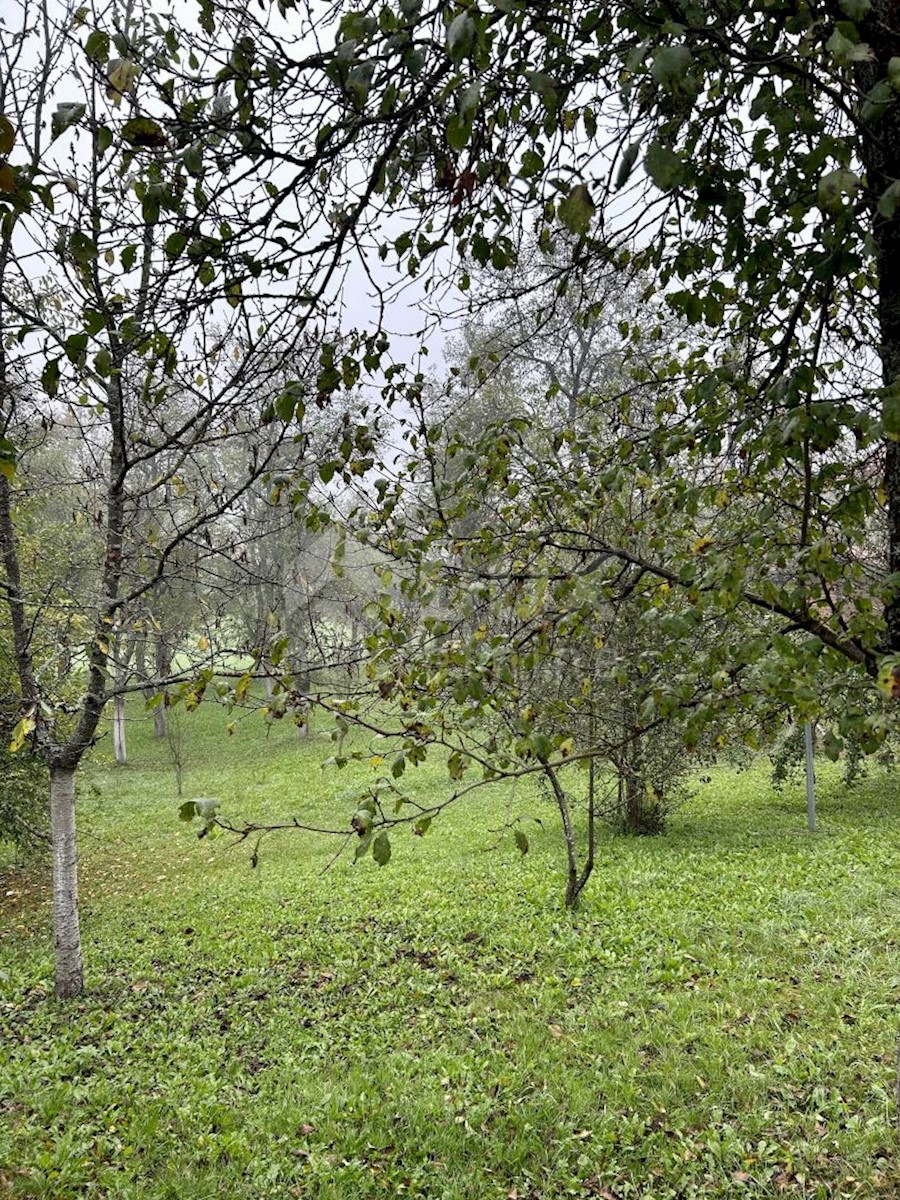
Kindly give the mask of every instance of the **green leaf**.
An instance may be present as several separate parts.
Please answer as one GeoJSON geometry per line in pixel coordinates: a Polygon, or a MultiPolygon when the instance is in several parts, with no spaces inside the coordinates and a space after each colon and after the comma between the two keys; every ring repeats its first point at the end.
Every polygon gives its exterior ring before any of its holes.
{"type": "Polygon", "coordinates": [[[354,861],[357,861],[363,857],[369,849],[371,845],[373,837],[371,829],[359,840],[354,853],[354,861]]]}
{"type": "Polygon", "coordinates": [[[70,362],[77,365],[83,364],[89,339],[87,334],[82,332],[70,335],[66,340],[64,344],[65,352],[70,362]]]}
{"type": "Polygon", "coordinates": [[[11,121],[4,115],[0,114],[0,155],[6,156],[12,151],[15,141],[15,129],[11,121]]]}
{"type": "Polygon", "coordinates": [[[202,143],[198,141],[193,143],[184,150],[182,156],[182,160],[187,171],[191,176],[197,178],[202,176],[204,171],[203,164],[203,147],[202,143]]]}
{"type": "Polygon", "coordinates": [[[280,420],[286,423],[292,420],[294,416],[296,405],[296,399],[294,393],[287,387],[276,399],[274,403],[274,411],[280,420]]]}
{"type": "Polygon", "coordinates": [[[430,827],[433,819],[431,816],[418,818],[414,823],[413,828],[413,832],[415,836],[421,837],[425,835],[430,827]]]}
{"type": "Polygon", "coordinates": [[[77,230],[70,235],[68,246],[69,251],[73,259],[80,264],[86,264],[91,262],[96,258],[98,253],[96,245],[90,237],[81,231],[77,230]]]}
{"type": "Polygon", "coordinates": [[[684,83],[694,60],[690,50],[684,45],[677,44],[659,48],[654,52],[650,69],[651,76],[660,86],[668,90],[675,90],[684,83]]]}
{"type": "Polygon", "coordinates": [[[531,148],[525,150],[522,156],[522,160],[519,174],[524,178],[531,178],[541,174],[545,165],[543,157],[531,148]]]}
{"type": "Polygon", "coordinates": [[[826,48],[838,64],[845,65],[856,62],[871,61],[874,57],[872,49],[869,45],[861,41],[854,41],[836,27],[826,43],[826,48]]]}
{"type": "Polygon", "coordinates": [[[374,839],[373,850],[373,857],[379,866],[386,866],[390,859],[392,851],[389,838],[387,832],[382,832],[374,839]]]}
{"type": "Polygon", "coordinates": [[[121,131],[123,139],[131,145],[140,148],[148,148],[152,149],[163,148],[168,144],[168,140],[161,126],[155,121],[146,117],[135,117],[125,122],[121,131]]]}
{"type": "Polygon", "coordinates": [[[354,814],[351,820],[351,827],[361,836],[367,834],[371,829],[373,821],[373,814],[368,807],[361,807],[354,814]]]}
{"type": "Polygon", "coordinates": [[[67,129],[78,124],[86,113],[86,104],[77,102],[65,102],[59,104],[51,119],[51,130],[52,138],[57,138],[67,129]]]}
{"type": "Polygon", "coordinates": [[[818,186],[818,198],[822,207],[831,211],[841,208],[845,194],[852,199],[860,187],[860,178],[854,171],[842,168],[829,172],[820,179],[818,186]]]}
{"type": "Polygon", "coordinates": [[[866,123],[877,121],[896,101],[894,89],[889,79],[882,79],[877,82],[865,95],[860,106],[860,118],[866,123]]]}
{"type": "Polygon", "coordinates": [[[449,57],[458,66],[471,50],[474,43],[476,29],[475,22],[468,12],[462,12],[457,15],[447,28],[446,41],[446,46],[449,57]]]}
{"type": "Polygon", "coordinates": [[[459,113],[454,113],[447,122],[446,127],[447,142],[451,149],[460,153],[467,145],[471,135],[472,125],[471,118],[467,118],[459,113]]]}
{"type": "Polygon", "coordinates": [[[48,361],[43,368],[41,376],[41,385],[46,394],[51,398],[55,397],[58,391],[60,376],[59,358],[48,361]]]}
{"type": "Polygon", "coordinates": [[[872,7],[871,0],[839,0],[839,6],[844,14],[852,21],[859,22],[865,19],[870,12],[872,7]]]}
{"type": "Polygon", "coordinates": [[[529,845],[528,838],[522,830],[516,829],[514,836],[516,845],[522,855],[525,856],[529,850],[529,845]]]}
{"type": "Polygon", "coordinates": [[[900,202],[900,181],[896,180],[891,183],[878,200],[877,209],[880,215],[889,221],[894,217],[900,202]]]}
{"type": "Polygon", "coordinates": [[[476,81],[465,88],[458,98],[458,110],[462,116],[472,118],[477,110],[481,92],[480,84],[476,81]]]}
{"type": "Polygon", "coordinates": [[[189,800],[181,804],[179,808],[179,820],[186,822],[191,822],[197,815],[197,811],[195,801],[189,800]]]}
{"type": "Polygon", "coordinates": [[[576,235],[582,236],[588,233],[596,210],[586,184],[577,184],[568,195],[559,202],[558,209],[559,218],[569,231],[576,235]]]}
{"type": "Polygon", "coordinates": [[[104,66],[109,59],[110,43],[110,36],[103,30],[94,30],[89,36],[85,44],[85,54],[90,61],[104,66]]]}
{"type": "Polygon", "coordinates": [[[165,246],[165,253],[170,260],[177,259],[182,253],[188,241],[188,235],[181,231],[175,231],[166,239],[165,246]]]}
{"type": "Polygon", "coordinates": [[[614,186],[616,191],[624,187],[631,175],[640,150],[640,142],[634,140],[623,152],[617,173],[614,186]]]}
{"type": "Polygon", "coordinates": [[[826,729],[822,741],[822,747],[826,756],[833,762],[839,759],[844,747],[844,741],[830,729],[826,729]]]}
{"type": "Polygon", "coordinates": [[[644,164],[647,173],[655,185],[662,190],[669,190],[677,187],[682,183],[684,176],[684,164],[678,155],[670,148],[655,140],[650,143],[645,157],[644,164]]]}

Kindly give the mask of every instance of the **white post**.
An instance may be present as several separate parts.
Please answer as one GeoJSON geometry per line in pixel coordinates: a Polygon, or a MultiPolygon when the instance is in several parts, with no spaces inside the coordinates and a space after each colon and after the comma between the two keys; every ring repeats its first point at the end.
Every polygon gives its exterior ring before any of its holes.
{"type": "Polygon", "coordinates": [[[808,830],[811,834],[816,832],[815,784],[813,750],[812,723],[807,723],[804,728],[807,804],[807,818],[808,830]]]}

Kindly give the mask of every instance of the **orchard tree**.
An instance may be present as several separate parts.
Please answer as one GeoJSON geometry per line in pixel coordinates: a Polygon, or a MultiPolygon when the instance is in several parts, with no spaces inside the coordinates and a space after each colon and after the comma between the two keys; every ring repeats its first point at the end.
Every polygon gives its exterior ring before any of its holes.
{"type": "MultiPolygon", "coordinates": [[[[556,273],[559,290],[600,262],[649,272],[650,286],[693,331],[683,351],[653,369],[680,386],[647,443],[648,453],[670,459],[729,455],[737,469],[728,496],[765,495],[795,514],[788,537],[768,515],[762,556],[773,567],[762,595],[742,586],[740,556],[728,566],[745,602],[779,615],[885,684],[900,646],[900,493],[896,377],[900,360],[900,275],[891,266],[900,238],[895,207],[900,190],[900,113],[897,34],[888,0],[769,4],[681,2],[653,5],[495,1],[458,7],[402,0],[334,10],[336,42],[321,51],[321,152],[330,156],[329,182],[343,166],[353,200],[340,211],[342,230],[372,232],[367,219],[386,208],[406,216],[406,225],[381,239],[381,255],[408,273],[454,279],[465,292],[484,265],[507,273],[511,294],[521,285],[520,250],[536,242],[550,253],[563,238],[576,244],[556,273]],[[886,513],[886,572],[860,609],[854,556],[879,509],[886,513]]],[[[713,500],[719,486],[678,476],[671,488],[686,488],[698,505],[713,500]]],[[[285,87],[296,83],[310,64],[273,51],[285,87]]],[[[265,151],[288,168],[299,169],[274,130],[265,151]]],[[[647,337],[640,305],[626,325],[639,341],[647,337]]],[[[267,94],[260,68],[247,103],[267,94]]],[[[607,548],[628,563],[634,548],[619,543],[607,548]]]]}
{"type": "MultiPolygon", "coordinates": [[[[79,6],[23,0],[8,17],[0,54],[0,542],[8,635],[20,708],[10,744],[40,756],[49,773],[57,995],[68,998],[83,990],[83,972],[77,906],[75,779],[79,763],[98,737],[105,706],[116,694],[146,681],[127,677],[135,634],[151,626],[160,597],[174,588],[197,606],[214,590],[210,564],[220,564],[235,535],[225,519],[271,465],[301,405],[300,393],[277,369],[303,336],[315,289],[325,289],[330,239],[301,284],[284,285],[284,264],[260,257],[270,231],[265,215],[271,164],[250,157],[240,110],[240,54],[195,41],[149,6],[79,6]],[[31,496],[52,486],[70,507],[65,522],[82,534],[63,543],[73,562],[56,573],[31,553],[31,496]],[[37,432],[51,430],[58,450],[51,461],[33,452],[37,432]]],[[[201,635],[177,679],[154,679],[157,688],[182,680],[190,707],[214,679],[217,648],[201,635]]],[[[318,309],[320,336],[327,313],[318,309]]]]}
{"type": "MultiPolygon", "coordinates": [[[[518,414],[491,426],[442,477],[441,412],[421,403],[428,381],[393,376],[407,456],[382,463],[367,524],[396,565],[381,594],[382,629],[371,667],[380,692],[398,697],[400,754],[408,762],[445,736],[399,695],[417,669],[396,598],[405,586],[443,606],[453,577],[467,589],[448,592],[476,629],[479,604],[510,604],[506,592],[519,581],[534,595],[572,587],[634,586],[640,621],[687,651],[697,628],[723,630],[715,655],[699,657],[683,677],[651,653],[644,663],[654,684],[642,707],[641,728],[689,709],[688,740],[695,743],[714,712],[749,704],[758,725],[771,704],[805,719],[828,712],[832,753],[849,737],[873,749],[894,731],[900,645],[900,32],[890,0],[742,4],[686,0],[642,5],[487,0],[458,6],[401,0],[330,9],[336,43],[322,44],[320,149],[330,160],[322,179],[332,185],[342,167],[350,198],[334,213],[342,231],[372,238],[372,213],[396,213],[380,237],[380,258],[438,289],[451,281],[478,306],[479,272],[503,274],[508,301],[519,303],[533,286],[525,267],[537,243],[556,296],[543,304],[552,323],[558,302],[576,296],[575,327],[586,332],[604,322],[602,305],[581,285],[602,266],[617,271],[634,298],[629,314],[613,316],[628,377],[605,402],[603,421],[569,422],[544,462],[537,462],[518,414]],[[665,324],[662,306],[683,324],[683,337],[650,357],[641,352],[665,324]],[[436,498],[431,520],[410,519],[425,484],[436,498]],[[639,514],[625,511],[637,488],[642,496],[639,514]],[[462,529],[468,542],[461,557],[452,537],[462,529]]],[[[470,726],[486,712],[466,680],[479,675],[484,693],[507,649],[456,645],[433,613],[425,630],[451,649],[436,690],[455,684],[470,726]]],[[[530,638],[538,656],[560,642],[568,627],[570,607],[556,595],[530,638]]],[[[274,48],[279,82],[296,88],[310,65],[274,48]]],[[[268,153],[300,182],[306,165],[261,132],[268,153]]],[[[483,362],[485,387],[497,372],[483,362]]]]}

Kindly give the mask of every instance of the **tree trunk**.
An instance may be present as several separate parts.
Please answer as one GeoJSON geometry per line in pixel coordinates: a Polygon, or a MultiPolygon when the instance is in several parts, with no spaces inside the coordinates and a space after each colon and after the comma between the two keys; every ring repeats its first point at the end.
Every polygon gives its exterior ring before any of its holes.
{"type": "MultiPolygon", "coordinates": [[[[311,683],[307,653],[306,643],[298,638],[298,645],[291,665],[294,679],[294,690],[300,697],[307,697],[310,691],[311,683]]],[[[309,711],[308,706],[303,712],[303,719],[297,721],[298,736],[300,740],[305,740],[310,736],[309,711]]]]}
{"type": "Polygon", "coordinates": [[[622,748],[620,764],[621,790],[625,802],[622,816],[624,832],[639,834],[646,832],[646,775],[640,722],[637,707],[632,698],[628,696],[623,705],[623,727],[627,740],[622,748]]]}
{"type": "MultiPolygon", "coordinates": [[[[879,352],[884,388],[884,418],[890,431],[884,445],[884,488],[887,524],[888,573],[900,572],[900,442],[896,437],[900,384],[900,217],[895,213],[888,216],[878,212],[877,204],[884,191],[900,177],[900,101],[895,97],[887,109],[876,118],[861,121],[860,142],[872,215],[872,231],[878,265],[878,292],[879,352]]],[[[889,63],[900,56],[900,0],[875,0],[861,28],[861,33],[871,46],[873,58],[857,66],[857,80],[864,92],[889,78],[889,63]]],[[[886,651],[900,652],[900,593],[896,592],[885,608],[886,651]]]]}
{"type": "Polygon", "coordinates": [[[630,750],[626,759],[626,771],[624,783],[625,802],[624,813],[624,827],[627,832],[639,834],[645,831],[645,806],[646,790],[640,756],[635,750],[630,750]]]}
{"type": "Polygon", "coordinates": [[[125,700],[123,695],[117,695],[114,699],[113,726],[113,743],[116,762],[123,765],[127,763],[127,752],[125,718],[125,700]]]}
{"type": "Polygon", "coordinates": [[[84,988],[78,909],[78,888],[75,813],[75,769],[55,767],[50,770],[50,800],[53,859],[53,920],[55,959],[55,993],[58,999],[68,999],[80,995],[84,988]]]}
{"type": "Polygon", "coordinates": [[[167,732],[167,715],[164,703],[160,702],[153,710],[154,728],[154,735],[157,740],[165,739],[167,732]]]}
{"type": "MultiPolygon", "coordinates": [[[[156,690],[158,691],[169,674],[171,665],[171,656],[162,634],[157,634],[155,641],[155,649],[154,653],[156,690]]],[[[157,740],[165,738],[167,733],[167,713],[164,700],[153,709],[154,723],[154,735],[157,740]]],[[[163,686],[163,695],[165,700],[167,689],[163,686]]]]}

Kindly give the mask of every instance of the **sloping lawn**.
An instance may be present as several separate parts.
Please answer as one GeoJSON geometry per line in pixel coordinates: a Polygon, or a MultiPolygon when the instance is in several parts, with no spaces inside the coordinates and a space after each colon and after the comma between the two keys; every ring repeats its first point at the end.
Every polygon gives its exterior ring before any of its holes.
{"type": "MultiPolygon", "coordinates": [[[[895,1097],[900,989],[900,780],[883,776],[849,790],[824,769],[819,791],[821,834],[807,836],[802,788],[774,795],[764,771],[715,771],[661,839],[604,838],[599,866],[576,915],[563,911],[563,851],[551,807],[525,785],[479,794],[437,822],[423,839],[397,832],[389,866],[343,857],[326,870],[338,846],[325,838],[290,832],[264,841],[255,871],[249,851],[179,822],[172,766],[137,708],[129,729],[131,764],[119,768],[96,753],[81,800],[83,927],[89,994],[74,1004],[53,1001],[46,868],[4,872],[0,890],[0,1196],[202,1199],[426,1197],[430,1200],[547,1200],[558,1197],[896,1197],[900,1192],[895,1097]],[[521,814],[532,849],[523,859],[506,824],[521,814]]],[[[221,713],[206,707],[185,721],[186,796],[220,796],[229,815],[348,820],[347,787],[364,776],[319,769],[331,745],[319,736],[302,745],[291,728],[241,720],[227,737],[221,713]]],[[[421,797],[446,791],[446,776],[436,763],[405,780],[421,797]]]]}

